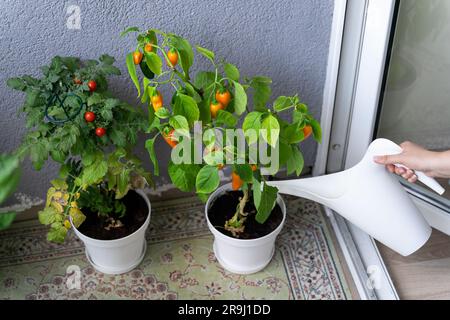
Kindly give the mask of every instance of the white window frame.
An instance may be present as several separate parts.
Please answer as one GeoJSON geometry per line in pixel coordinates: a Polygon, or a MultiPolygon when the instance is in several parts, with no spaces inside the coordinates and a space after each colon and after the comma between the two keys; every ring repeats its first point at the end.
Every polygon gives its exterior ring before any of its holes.
{"type": "MultiPolygon", "coordinates": [[[[396,0],[336,0],[335,5],[327,71],[327,80],[325,86],[321,122],[324,132],[330,133],[319,147],[318,154],[313,174],[318,175],[339,171],[354,165],[361,159],[372,140],[384,72],[396,0]]],[[[380,254],[374,239],[358,228],[330,210],[326,209],[351,272],[361,299],[399,299],[398,295],[380,254]]]]}

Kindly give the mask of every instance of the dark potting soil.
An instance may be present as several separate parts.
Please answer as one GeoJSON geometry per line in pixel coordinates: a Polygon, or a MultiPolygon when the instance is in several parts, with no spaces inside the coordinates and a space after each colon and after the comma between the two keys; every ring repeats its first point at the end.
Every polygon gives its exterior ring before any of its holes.
{"type": "MultiPolygon", "coordinates": [[[[239,239],[254,239],[262,237],[270,233],[278,227],[283,219],[283,215],[280,207],[277,202],[269,217],[262,225],[255,220],[256,209],[253,203],[253,198],[251,195],[245,207],[245,212],[249,213],[245,222],[245,228],[243,233],[239,237],[239,239]]],[[[233,237],[231,233],[224,229],[225,222],[232,218],[236,210],[237,205],[239,201],[239,197],[243,196],[242,191],[228,191],[223,194],[214,200],[208,211],[208,216],[211,223],[217,230],[226,235],[233,237]]]]}
{"type": "Polygon", "coordinates": [[[105,229],[109,224],[106,220],[107,218],[98,215],[98,214],[85,209],[83,212],[86,216],[86,220],[81,224],[78,230],[85,235],[92,238],[102,240],[112,240],[125,237],[131,234],[140,228],[144,224],[149,212],[148,207],[144,199],[139,194],[132,190],[130,190],[126,196],[122,200],[126,207],[126,213],[124,217],[120,218],[120,220],[123,224],[123,226],[115,228],[105,229]]]}

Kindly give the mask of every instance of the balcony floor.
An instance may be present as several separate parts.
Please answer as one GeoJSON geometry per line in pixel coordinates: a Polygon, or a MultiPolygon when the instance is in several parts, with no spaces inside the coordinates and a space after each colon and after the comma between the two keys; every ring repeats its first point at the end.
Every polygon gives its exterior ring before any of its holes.
{"type": "Polygon", "coordinates": [[[147,254],[139,267],[129,273],[113,276],[101,274],[93,269],[86,260],[83,245],[72,232],[64,245],[57,245],[46,242],[46,228],[35,219],[15,222],[11,228],[0,233],[0,299],[350,299],[355,298],[353,284],[334,238],[333,233],[319,204],[303,199],[285,196],[288,214],[285,226],[277,241],[277,249],[273,260],[265,270],[252,275],[235,275],[224,270],[217,262],[212,251],[213,238],[208,229],[204,217],[204,205],[195,196],[175,199],[152,199],[152,218],[150,227],[147,232],[148,245],[147,254]],[[80,288],[68,289],[66,283],[70,273],[66,275],[69,265],[81,270],[80,288]]]}

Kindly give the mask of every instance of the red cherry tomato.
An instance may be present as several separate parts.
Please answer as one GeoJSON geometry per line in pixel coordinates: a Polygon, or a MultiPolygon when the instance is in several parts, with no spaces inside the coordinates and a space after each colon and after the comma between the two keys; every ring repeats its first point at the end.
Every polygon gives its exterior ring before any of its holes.
{"type": "Polygon", "coordinates": [[[91,80],[88,82],[88,86],[90,91],[91,92],[95,91],[97,87],[97,83],[93,80],[91,80]]]}
{"type": "Polygon", "coordinates": [[[105,135],[106,133],[106,132],[105,128],[99,127],[100,128],[96,128],[95,133],[98,137],[101,137],[105,135]]]}
{"type": "Polygon", "coordinates": [[[85,112],[84,117],[87,123],[88,122],[92,122],[94,121],[96,117],[94,113],[90,111],[86,111],[88,112],[85,112]]]}

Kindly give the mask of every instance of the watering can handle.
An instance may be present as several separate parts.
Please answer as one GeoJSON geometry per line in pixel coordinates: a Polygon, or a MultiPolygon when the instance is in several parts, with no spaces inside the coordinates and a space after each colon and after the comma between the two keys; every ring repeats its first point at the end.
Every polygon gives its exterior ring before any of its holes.
{"type": "MultiPolygon", "coordinates": [[[[445,190],[435,179],[428,176],[424,173],[420,171],[414,171],[419,181],[426,185],[434,191],[440,195],[442,195],[445,191],[445,190]]],[[[403,165],[399,164],[395,164],[396,167],[400,167],[404,168],[408,170],[409,168],[403,165]]]]}
{"type": "MultiPolygon", "coordinates": [[[[376,155],[380,155],[389,154],[387,155],[397,154],[402,152],[402,148],[395,143],[387,139],[382,138],[378,138],[372,142],[369,148],[376,155]]],[[[419,181],[426,185],[434,191],[440,195],[442,195],[446,190],[434,179],[428,176],[424,173],[420,171],[415,171],[415,175],[416,174],[419,181]]],[[[396,167],[401,167],[406,169],[410,169],[402,164],[395,164],[396,167]]]]}

